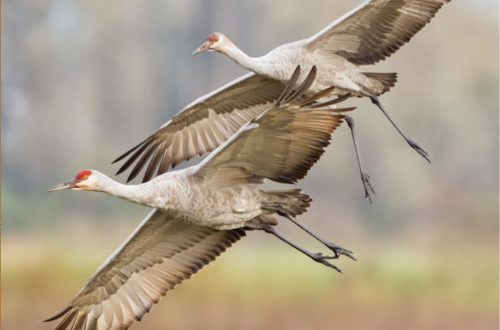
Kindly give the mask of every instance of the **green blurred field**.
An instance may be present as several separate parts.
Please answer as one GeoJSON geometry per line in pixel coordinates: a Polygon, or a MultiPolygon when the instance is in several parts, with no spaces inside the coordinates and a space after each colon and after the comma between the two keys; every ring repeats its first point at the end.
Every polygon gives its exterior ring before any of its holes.
{"type": "MultiPolygon", "coordinates": [[[[428,236],[396,237],[386,242],[374,242],[363,236],[363,246],[355,246],[359,259],[356,263],[345,259],[337,263],[346,271],[341,275],[311,261],[261,233],[250,234],[201,272],[169,293],[135,329],[392,329],[498,329],[498,254],[495,236],[485,237],[480,246],[442,245],[443,239],[457,243],[468,240],[467,235],[451,239],[437,235],[430,240],[428,236]]],[[[2,329],[52,329],[51,325],[34,322],[52,315],[68,303],[98,266],[125,235],[125,231],[111,235],[113,227],[101,228],[99,235],[91,234],[96,228],[80,227],[60,230],[57,241],[47,235],[44,239],[21,235],[4,240],[2,276],[2,329]]]]}

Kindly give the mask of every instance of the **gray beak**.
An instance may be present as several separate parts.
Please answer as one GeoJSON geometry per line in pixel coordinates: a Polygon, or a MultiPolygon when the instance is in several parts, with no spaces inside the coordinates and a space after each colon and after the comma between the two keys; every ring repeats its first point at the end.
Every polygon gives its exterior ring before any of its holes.
{"type": "Polygon", "coordinates": [[[68,182],[62,183],[48,190],[48,192],[52,192],[62,190],[74,188],[74,181],[70,181],[68,182]]]}
{"type": "Polygon", "coordinates": [[[192,53],[192,57],[193,56],[199,53],[206,51],[210,48],[210,43],[208,40],[206,41],[192,53]]]}

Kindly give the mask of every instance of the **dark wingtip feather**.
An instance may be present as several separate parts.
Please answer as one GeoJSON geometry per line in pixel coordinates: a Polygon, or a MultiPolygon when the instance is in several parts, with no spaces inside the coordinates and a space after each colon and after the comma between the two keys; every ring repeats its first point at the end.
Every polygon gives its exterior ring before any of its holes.
{"type": "Polygon", "coordinates": [[[113,164],[120,161],[125,158],[134,151],[142,145],[147,141],[151,138],[149,138],[144,140],[129,150],[124,153],[114,160],[113,160],[111,164],[113,164]]]}
{"type": "Polygon", "coordinates": [[[149,144],[146,149],[141,151],[142,155],[142,156],[137,162],[131,172],[127,180],[127,182],[128,182],[135,178],[140,172],[148,160],[150,159],[158,144],[159,143],[152,142],[154,143],[149,144]]]}
{"type": "Polygon", "coordinates": [[[130,167],[135,161],[144,151],[148,146],[148,140],[146,140],[141,147],[132,154],[128,159],[120,168],[117,172],[116,175],[118,175],[120,174],[130,167]]]}
{"type": "Polygon", "coordinates": [[[316,66],[314,65],[309,72],[307,76],[298,88],[292,93],[286,97],[283,103],[290,103],[298,97],[304,94],[311,86],[316,78],[317,70],[316,66]]]}
{"type": "Polygon", "coordinates": [[[156,148],[154,155],[152,156],[152,160],[150,161],[143,178],[143,182],[146,182],[150,180],[154,174],[155,170],[157,169],[160,162],[164,154],[164,143],[156,148]]]}
{"type": "Polygon", "coordinates": [[[60,312],[54,316],[51,317],[42,321],[43,322],[50,322],[60,318],[61,317],[67,313],[72,307],[71,305],[70,305],[60,312]]]}
{"type": "Polygon", "coordinates": [[[282,93],[275,102],[276,105],[281,105],[285,99],[287,99],[289,95],[293,92],[293,88],[295,85],[300,74],[301,68],[299,64],[294,71],[291,77],[287,83],[282,93]]]}

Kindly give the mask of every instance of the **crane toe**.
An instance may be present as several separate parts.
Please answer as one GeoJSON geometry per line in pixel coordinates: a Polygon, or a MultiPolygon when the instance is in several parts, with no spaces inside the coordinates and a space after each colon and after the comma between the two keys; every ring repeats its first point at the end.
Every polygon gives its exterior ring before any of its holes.
{"type": "Polygon", "coordinates": [[[419,144],[412,140],[408,138],[406,140],[409,145],[421,156],[430,163],[431,163],[431,161],[429,155],[423,148],[419,146],[419,144]]]}

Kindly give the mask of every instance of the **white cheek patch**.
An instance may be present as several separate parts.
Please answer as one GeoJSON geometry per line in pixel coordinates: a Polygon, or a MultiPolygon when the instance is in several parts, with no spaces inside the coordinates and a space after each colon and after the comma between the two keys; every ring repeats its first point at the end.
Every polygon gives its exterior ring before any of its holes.
{"type": "Polygon", "coordinates": [[[212,48],[215,50],[219,50],[222,46],[224,42],[224,37],[223,37],[219,35],[218,36],[218,40],[212,44],[212,48]]]}
{"type": "Polygon", "coordinates": [[[77,187],[73,188],[73,190],[94,190],[94,189],[97,185],[98,181],[96,177],[94,175],[90,175],[87,179],[80,181],[82,182],[77,183],[77,187]]]}
{"type": "Polygon", "coordinates": [[[95,176],[94,175],[90,175],[84,182],[85,185],[90,186],[95,186],[97,184],[97,180],[95,176]]]}

